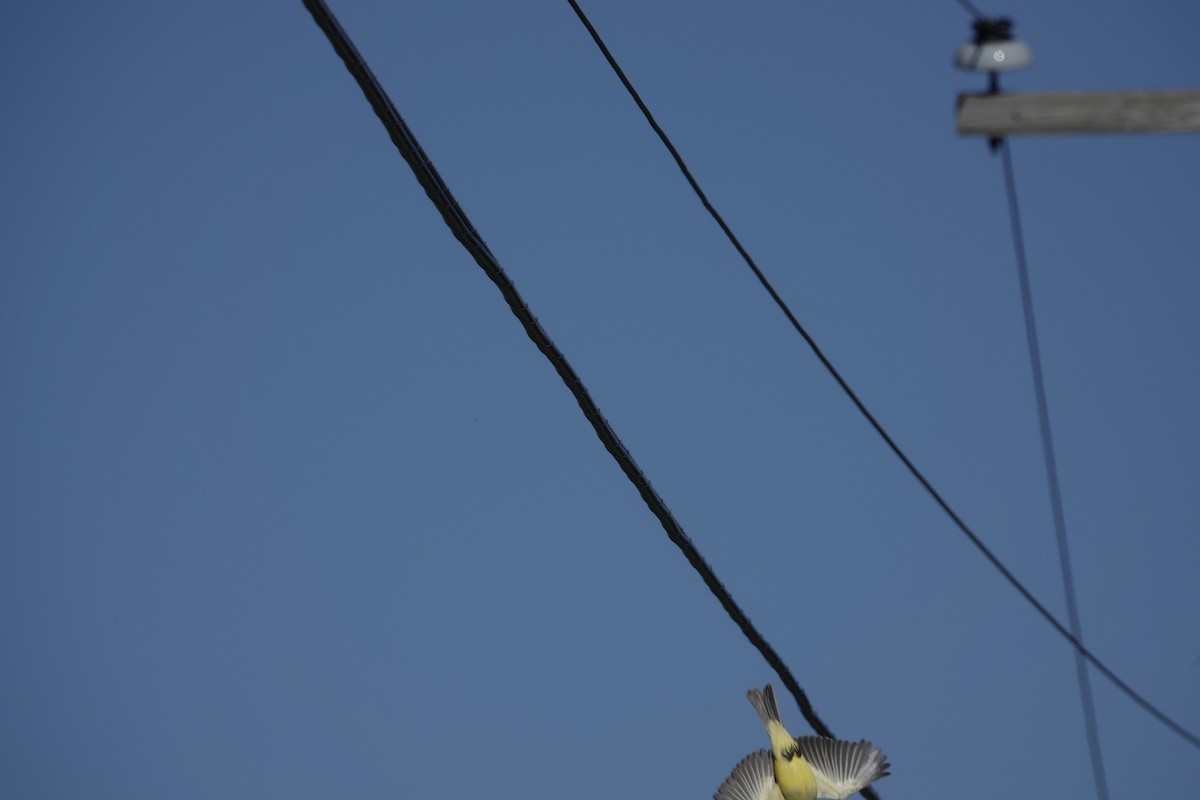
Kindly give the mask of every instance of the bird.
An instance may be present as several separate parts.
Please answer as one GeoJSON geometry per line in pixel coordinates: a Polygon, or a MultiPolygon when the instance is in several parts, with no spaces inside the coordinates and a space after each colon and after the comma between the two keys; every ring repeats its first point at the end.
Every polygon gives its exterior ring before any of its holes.
{"type": "Polygon", "coordinates": [[[868,741],[853,742],[817,736],[792,737],[782,724],[773,688],[769,683],[762,690],[751,688],[746,695],[766,728],[771,742],[771,750],[763,749],[750,754],[739,763],[714,795],[714,800],[815,800],[819,798],[842,800],[888,774],[889,764],[882,752],[868,741]]]}

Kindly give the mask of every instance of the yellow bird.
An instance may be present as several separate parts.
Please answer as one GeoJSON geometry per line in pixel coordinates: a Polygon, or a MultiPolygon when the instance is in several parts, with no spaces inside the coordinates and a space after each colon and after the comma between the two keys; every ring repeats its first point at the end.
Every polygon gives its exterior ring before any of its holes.
{"type": "Polygon", "coordinates": [[[749,689],[747,696],[767,730],[772,748],[752,753],[740,762],[714,796],[714,800],[815,800],[819,798],[842,800],[888,774],[889,764],[880,750],[867,741],[851,742],[815,736],[793,738],[783,726],[772,686],[768,684],[762,691],[749,689]]]}

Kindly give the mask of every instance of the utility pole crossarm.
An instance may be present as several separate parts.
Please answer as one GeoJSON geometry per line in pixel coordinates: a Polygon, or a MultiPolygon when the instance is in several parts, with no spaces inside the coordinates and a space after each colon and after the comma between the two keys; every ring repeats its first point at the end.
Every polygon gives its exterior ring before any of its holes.
{"type": "Polygon", "coordinates": [[[1200,91],[1124,91],[1106,92],[959,94],[957,106],[957,132],[961,135],[1000,137],[1023,134],[1109,133],[1200,133],[1200,91]]]}

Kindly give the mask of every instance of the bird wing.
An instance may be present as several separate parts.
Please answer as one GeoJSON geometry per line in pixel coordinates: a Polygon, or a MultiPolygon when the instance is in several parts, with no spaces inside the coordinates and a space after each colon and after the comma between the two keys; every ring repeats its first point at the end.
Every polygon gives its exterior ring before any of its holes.
{"type": "Polygon", "coordinates": [[[729,777],[723,782],[714,796],[714,800],[783,800],[782,792],[775,782],[773,760],[771,751],[763,749],[750,754],[737,764],[729,777]]]}
{"type": "Polygon", "coordinates": [[[799,750],[811,766],[817,785],[817,797],[838,800],[848,797],[878,779],[887,775],[890,765],[880,750],[867,741],[852,742],[815,736],[804,736],[796,739],[799,750]]]}

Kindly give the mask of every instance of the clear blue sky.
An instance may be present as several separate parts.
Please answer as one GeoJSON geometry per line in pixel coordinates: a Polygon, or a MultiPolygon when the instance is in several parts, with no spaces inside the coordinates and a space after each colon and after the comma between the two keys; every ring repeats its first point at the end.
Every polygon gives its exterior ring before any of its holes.
{"type": "MultiPolygon", "coordinates": [[[[8,8],[0,34],[1,143],[0,259],[0,794],[13,798],[706,798],[764,735],[743,693],[774,678],[664,535],[483,274],[452,238],[299,0],[267,3],[37,3],[8,8]]],[[[837,390],[707,217],[565,2],[336,2],[332,6],[502,263],[680,521],[841,737],[874,739],[894,763],[881,797],[1089,797],[1093,792],[1071,651],[953,528],[837,390]]],[[[956,3],[710,2],[588,2],[587,10],[716,203],[798,315],[880,419],[982,537],[1056,614],[1065,609],[1040,452],[999,160],[953,131],[954,95],[985,83],[950,66],[971,19],[956,3]]],[[[1194,136],[1019,138],[1013,144],[1085,639],[1119,674],[1193,731],[1200,729],[1200,299],[1199,143],[1194,136]]],[[[1199,7],[1185,2],[1009,2],[983,11],[1014,16],[1038,63],[1004,81],[1009,90],[1200,88],[1199,7]]],[[[1095,699],[1113,797],[1189,796],[1200,781],[1200,755],[1097,676],[1095,699]]],[[[808,732],[789,700],[784,721],[808,732]]]]}

